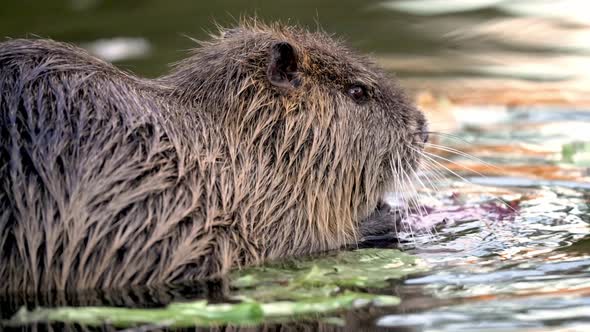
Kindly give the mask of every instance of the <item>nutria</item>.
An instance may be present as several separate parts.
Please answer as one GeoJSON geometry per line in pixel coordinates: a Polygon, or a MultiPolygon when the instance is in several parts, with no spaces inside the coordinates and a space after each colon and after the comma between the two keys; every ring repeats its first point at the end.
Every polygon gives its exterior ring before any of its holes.
{"type": "Polygon", "coordinates": [[[277,24],[267,25],[250,21],[228,30],[223,30],[174,67],[171,73],[156,79],[139,78],[98,59],[79,48],[50,40],[9,40],[0,44],[0,249],[0,292],[64,289],[113,288],[134,285],[153,285],[222,275],[230,269],[278,258],[335,249],[355,243],[359,238],[359,225],[376,207],[381,197],[415,169],[426,138],[425,117],[390,79],[366,57],[358,55],[325,33],[277,24]]]}

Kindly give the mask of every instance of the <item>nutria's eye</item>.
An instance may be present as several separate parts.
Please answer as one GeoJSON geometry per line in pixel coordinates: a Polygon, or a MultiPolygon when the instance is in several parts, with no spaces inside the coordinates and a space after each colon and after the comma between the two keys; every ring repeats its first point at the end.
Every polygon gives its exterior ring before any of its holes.
{"type": "Polygon", "coordinates": [[[347,92],[348,94],[355,102],[360,103],[366,101],[368,96],[367,97],[367,92],[365,87],[359,84],[354,84],[349,87],[347,92]]]}

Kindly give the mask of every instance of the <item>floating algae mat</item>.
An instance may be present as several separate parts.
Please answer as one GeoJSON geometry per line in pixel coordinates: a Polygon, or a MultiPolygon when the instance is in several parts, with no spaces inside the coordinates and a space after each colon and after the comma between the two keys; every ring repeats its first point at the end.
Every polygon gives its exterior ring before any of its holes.
{"type": "MultiPolygon", "coordinates": [[[[163,308],[139,309],[119,307],[74,307],[38,308],[31,311],[23,308],[6,323],[11,326],[41,322],[56,322],[96,326],[101,326],[106,323],[118,327],[125,327],[149,324],[160,326],[186,327],[224,325],[252,325],[270,321],[278,322],[295,317],[301,319],[310,318],[314,319],[340,311],[369,305],[382,306],[390,306],[399,304],[400,300],[395,296],[374,294],[374,289],[386,287],[388,280],[401,278],[409,274],[423,271],[427,268],[416,258],[397,250],[387,249],[361,249],[353,251],[347,251],[316,259],[291,260],[248,269],[236,272],[230,276],[232,291],[229,299],[236,303],[209,303],[205,300],[170,304],[163,308]],[[362,292],[366,288],[373,288],[373,293],[362,292]]],[[[339,322],[333,317],[327,317],[327,321],[339,322]]]]}

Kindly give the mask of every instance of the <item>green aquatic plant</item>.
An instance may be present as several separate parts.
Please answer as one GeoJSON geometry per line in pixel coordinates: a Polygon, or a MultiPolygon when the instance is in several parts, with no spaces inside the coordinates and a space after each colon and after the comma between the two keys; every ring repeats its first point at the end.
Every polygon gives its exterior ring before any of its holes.
{"type": "Polygon", "coordinates": [[[562,146],[562,161],[566,163],[572,164],[576,166],[585,167],[590,167],[590,142],[581,142],[573,142],[562,146]]]}
{"type": "Polygon", "coordinates": [[[306,318],[306,316],[315,317],[319,315],[345,309],[350,309],[368,304],[379,305],[399,305],[399,299],[395,297],[352,292],[347,291],[340,294],[328,297],[320,297],[297,301],[282,301],[263,303],[256,301],[246,301],[235,304],[211,304],[204,300],[184,303],[177,303],[171,304],[164,308],[152,309],[140,309],[113,307],[66,307],[51,309],[38,308],[30,312],[23,308],[12,318],[9,324],[24,324],[47,321],[53,322],[72,323],[91,326],[99,326],[106,323],[118,327],[127,327],[142,324],[153,324],[159,326],[182,327],[226,325],[228,324],[244,326],[259,324],[265,321],[278,321],[292,317],[306,318]]]}
{"type": "MultiPolygon", "coordinates": [[[[340,252],[329,256],[314,259],[290,260],[234,272],[230,277],[232,289],[231,298],[239,303],[209,303],[205,300],[171,304],[164,308],[140,309],[113,307],[80,307],[38,308],[31,311],[23,308],[6,324],[15,325],[49,321],[95,326],[107,323],[119,327],[125,327],[146,324],[180,327],[226,325],[253,325],[271,321],[282,321],[296,317],[300,319],[314,319],[344,310],[370,305],[383,306],[397,305],[400,301],[396,296],[372,294],[362,291],[366,288],[382,288],[388,285],[387,280],[401,278],[409,274],[424,271],[426,267],[416,258],[397,250],[383,249],[362,249],[353,251],[340,252]]],[[[340,322],[334,317],[324,317],[325,322],[340,322]]]]}
{"type": "Polygon", "coordinates": [[[396,250],[378,249],[362,249],[364,250],[347,251],[316,259],[298,260],[293,260],[251,268],[237,272],[232,275],[232,286],[244,290],[239,294],[249,296],[261,300],[277,298],[298,299],[332,294],[342,288],[381,288],[387,286],[387,280],[401,278],[409,274],[421,271],[425,267],[415,257],[396,250]]]}

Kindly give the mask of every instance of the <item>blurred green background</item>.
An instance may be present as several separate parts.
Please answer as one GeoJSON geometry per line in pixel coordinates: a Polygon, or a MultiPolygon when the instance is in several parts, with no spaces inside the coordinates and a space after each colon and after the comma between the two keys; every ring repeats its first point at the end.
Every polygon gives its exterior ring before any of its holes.
{"type": "Polygon", "coordinates": [[[323,29],[341,36],[354,46],[365,51],[386,53],[393,52],[412,53],[425,51],[425,38],[413,33],[410,27],[420,20],[406,14],[378,8],[378,1],[331,0],[327,1],[301,0],[246,1],[234,0],[205,1],[179,0],[164,1],[158,0],[56,0],[44,1],[22,0],[4,0],[0,12],[0,37],[26,37],[37,36],[83,44],[98,40],[120,37],[145,39],[149,45],[150,51],[117,62],[120,66],[141,74],[153,76],[163,73],[166,69],[165,64],[180,60],[194,44],[187,36],[199,39],[207,38],[207,31],[213,31],[215,23],[232,26],[240,16],[257,16],[266,21],[279,20],[296,23],[314,29],[319,24],[323,29]]]}
{"type": "Polygon", "coordinates": [[[241,16],[256,16],[265,21],[279,20],[315,29],[319,26],[343,39],[356,49],[373,55],[381,65],[403,78],[425,78],[429,80],[438,77],[485,77],[517,79],[531,81],[564,81],[584,79],[590,68],[588,56],[590,48],[590,1],[572,0],[373,0],[362,1],[342,0],[272,0],[261,1],[224,0],[214,1],[171,0],[54,0],[46,1],[24,0],[3,0],[0,12],[0,38],[32,37],[37,36],[76,43],[88,49],[94,54],[136,73],[152,77],[167,72],[168,65],[186,56],[187,50],[196,45],[189,37],[206,40],[208,31],[214,31],[216,23],[226,26],[234,26],[241,16]]]}
{"type": "MultiPolygon", "coordinates": [[[[144,50],[138,54],[108,59],[127,69],[143,75],[156,76],[166,71],[166,65],[182,58],[194,44],[187,36],[199,39],[207,38],[207,31],[214,30],[215,22],[230,27],[242,16],[256,16],[266,21],[280,20],[305,26],[313,30],[319,25],[325,30],[341,37],[354,47],[362,51],[381,55],[394,54],[400,55],[431,54],[453,47],[452,43],[424,30],[427,17],[397,10],[387,9],[383,1],[330,0],[326,1],[302,0],[245,1],[235,0],[205,1],[179,0],[166,1],[154,0],[62,0],[40,1],[29,0],[3,2],[0,12],[0,37],[31,37],[36,36],[71,42],[87,46],[96,41],[124,37],[127,41],[140,39],[144,50]]],[[[474,17],[484,18],[494,15],[494,11],[485,10],[469,14],[474,17]]]]}

